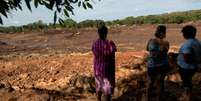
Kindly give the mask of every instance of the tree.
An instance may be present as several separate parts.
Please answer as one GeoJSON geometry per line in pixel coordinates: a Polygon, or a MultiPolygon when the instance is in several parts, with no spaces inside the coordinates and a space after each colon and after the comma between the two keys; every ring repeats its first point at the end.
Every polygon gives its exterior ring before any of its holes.
{"type": "Polygon", "coordinates": [[[39,5],[44,6],[49,9],[53,11],[54,11],[54,22],[55,24],[58,20],[61,24],[62,23],[64,22],[61,17],[58,17],[58,14],[62,14],[66,16],[66,17],[70,17],[70,15],[74,15],[74,8],[75,6],[82,7],[85,9],[89,9],[88,8],[92,9],[94,7],[90,4],[94,1],[90,0],[0,0],[0,24],[3,24],[2,17],[3,16],[7,18],[8,12],[9,14],[11,10],[23,10],[22,7],[22,2],[24,1],[26,4],[27,8],[31,11],[32,11],[31,4],[32,3],[35,5],[33,6],[37,8],[39,5]]]}

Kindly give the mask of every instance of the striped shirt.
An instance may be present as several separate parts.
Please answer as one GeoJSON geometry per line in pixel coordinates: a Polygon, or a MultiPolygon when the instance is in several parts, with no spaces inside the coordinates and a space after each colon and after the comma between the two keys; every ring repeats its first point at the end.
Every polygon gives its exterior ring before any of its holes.
{"type": "Polygon", "coordinates": [[[94,55],[94,72],[95,76],[103,77],[106,78],[110,78],[110,77],[115,75],[115,57],[116,47],[113,41],[109,40],[105,40],[99,39],[95,41],[92,46],[92,51],[94,55]]]}

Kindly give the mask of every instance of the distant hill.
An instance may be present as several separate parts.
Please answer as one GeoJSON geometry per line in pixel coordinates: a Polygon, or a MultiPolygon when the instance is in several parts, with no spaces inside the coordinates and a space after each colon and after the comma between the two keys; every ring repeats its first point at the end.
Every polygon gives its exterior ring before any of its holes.
{"type": "Polygon", "coordinates": [[[145,16],[131,17],[133,16],[129,17],[128,17],[124,19],[111,21],[111,23],[109,20],[109,24],[114,24],[112,23],[117,24],[115,23],[122,25],[122,24],[126,25],[139,24],[164,24],[175,23],[179,24],[184,23],[191,21],[196,21],[201,20],[201,10],[191,10],[189,11],[177,12],[161,14],[159,15],[149,15],[145,16]]]}
{"type": "Polygon", "coordinates": [[[53,25],[52,23],[48,24],[44,23],[40,20],[37,22],[36,22],[21,26],[14,26],[4,27],[0,27],[0,32],[3,33],[11,33],[27,31],[38,30],[48,29],[59,28],[75,28],[92,27],[96,27],[100,24],[104,23],[110,26],[117,25],[132,25],[137,24],[135,25],[144,24],[167,24],[174,23],[179,24],[188,22],[193,21],[197,21],[201,20],[201,10],[191,10],[189,11],[177,12],[161,14],[157,15],[153,15],[141,16],[135,17],[131,16],[123,19],[119,19],[110,21],[96,20],[86,20],[81,22],[77,22],[71,19],[67,19],[63,21],[60,21],[60,24],[53,25]]]}

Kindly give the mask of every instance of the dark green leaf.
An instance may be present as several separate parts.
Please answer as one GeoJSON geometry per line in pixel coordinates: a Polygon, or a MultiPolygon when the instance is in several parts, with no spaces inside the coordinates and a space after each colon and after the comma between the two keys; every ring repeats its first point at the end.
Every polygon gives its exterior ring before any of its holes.
{"type": "Polygon", "coordinates": [[[62,26],[64,23],[64,22],[60,17],[59,22],[62,26]]]}
{"type": "Polygon", "coordinates": [[[56,24],[57,18],[57,11],[55,11],[54,16],[54,26],[56,24]]]}
{"type": "Polygon", "coordinates": [[[68,14],[67,10],[64,9],[64,13],[68,18],[69,16],[69,12],[68,14]]]}
{"type": "Polygon", "coordinates": [[[22,12],[22,8],[21,5],[18,5],[18,7],[22,12]]]}
{"type": "Polygon", "coordinates": [[[73,11],[74,7],[70,5],[69,7],[70,7],[73,11]]]}
{"type": "Polygon", "coordinates": [[[70,4],[68,0],[64,0],[66,1],[64,3],[68,6],[70,6],[70,4]]]}
{"type": "Polygon", "coordinates": [[[7,11],[4,10],[0,11],[1,15],[2,14],[7,18],[8,17],[6,12],[7,11]]]}
{"type": "Polygon", "coordinates": [[[17,11],[17,10],[16,6],[14,9],[17,11]]]}
{"type": "Polygon", "coordinates": [[[46,2],[44,0],[43,3],[48,9],[52,10],[50,6],[51,5],[46,2]]]}
{"type": "Polygon", "coordinates": [[[13,7],[13,3],[14,2],[10,1],[5,2],[11,7],[13,7]]]}
{"type": "Polygon", "coordinates": [[[72,8],[69,6],[65,6],[65,7],[68,11],[73,12],[72,8]]]}
{"type": "Polygon", "coordinates": [[[50,0],[50,2],[55,2],[56,1],[56,5],[61,5],[62,1],[62,0],[50,0]]]}
{"type": "Polygon", "coordinates": [[[8,5],[5,1],[1,1],[0,4],[1,2],[0,7],[0,14],[4,15],[3,16],[7,17],[7,13],[9,10],[9,3],[8,5]]]}
{"type": "Polygon", "coordinates": [[[66,9],[71,12],[72,15],[74,15],[73,9],[75,9],[71,6],[65,6],[66,9]]]}
{"type": "Polygon", "coordinates": [[[74,3],[77,3],[78,1],[79,0],[75,0],[74,3]]]}
{"type": "Polygon", "coordinates": [[[31,8],[30,1],[32,0],[25,0],[25,2],[27,6],[27,7],[31,12],[31,8]]]}
{"type": "Polygon", "coordinates": [[[77,0],[68,0],[73,3],[77,3],[79,1],[77,0]]]}
{"type": "Polygon", "coordinates": [[[55,3],[55,0],[50,0],[50,7],[52,10],[55,3]]]}
{"type": "Polygon", "coordinates": [[[38,6],[38,2],[39,4],[38,0],[34,0],[34,4],[37,9],[38,6]]]}
{"type": "Polygon", "coordinates": [[[39,4],[43,5],[42,4],[44,3],[40,0],[38,0],[39,4]]]}
{"type": "Polygon", "coordinates": [[[88,2],[89,1],[91,0],[84,0],[88,2]]]}
{"type": "Polygon", "coordinates": [[[57,10],[60,14],[61,10],[61,7],[57,5],[56,8],[57,6],[57,10]]]}
{"type": "Polygon", "coordinates": [[[68,1],[68,0],[64,0],[66,4],[68,1]]]}
{"type": "Polygon", "coordinates": [[[15,0],[13,1],[14,5],[14,6],[18,6],[20,4],[21,0],[15,0]]]}
{"type": "Polygon", "coordinates": [[[87,9],[86,4],[83,2],[82,4],[84,9],[87,9]]]}
{"type": "Polygon", "coordinates": [[[3,24],[2,18],[0,16],[0,24],[3,24]]]}
{"type": "Polygon", "coordinates": [[[93,8],[91,4],[87,2],[87,4],[88,8],[94,9],[93,8]]]}
{"type": "Polygon", "coordinates": [[[9,10],[9,6],[7,2],[3,0],[0,0],[0,13],[3,9],[4,11],[9,10]]]}
{"type": "Polygon", "coordinates": [[[80,0],[78,3],[78,7],[80,7],[82,2],[80,0]]]}

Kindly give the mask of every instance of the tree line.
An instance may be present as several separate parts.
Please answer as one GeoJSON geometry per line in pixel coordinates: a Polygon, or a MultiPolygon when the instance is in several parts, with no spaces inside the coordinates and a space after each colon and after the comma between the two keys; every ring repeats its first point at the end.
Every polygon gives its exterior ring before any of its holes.
{"type": "Polygon", "coordinates": [[[62,23],[58,23],[54,24],[53,23],[47,24],[43,22],[40,20],[36,22],[21,26],[14,26],[4,27],[0,27],[0,32],[5,33],[11,33],[28,31],[37,30],[51,29],[58,28],[76,28],[93,27],[97,27],[98,25],[103,23],[109,26],[122,25],[131,25],[150,24],[168,24],[173,23],[178,24],[185,23],[191,21],[197,21],[201,20],[201,10],[192,10],[190,11],[178,12],[168,13],[157,15],[151,15],[134,17],[132,16],[122,19],[112,20],[112,21],[94,20],[86,20],[81,22],[77,22],[71,19],[67,19],[62,21],[62,23]]]}

